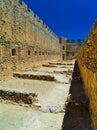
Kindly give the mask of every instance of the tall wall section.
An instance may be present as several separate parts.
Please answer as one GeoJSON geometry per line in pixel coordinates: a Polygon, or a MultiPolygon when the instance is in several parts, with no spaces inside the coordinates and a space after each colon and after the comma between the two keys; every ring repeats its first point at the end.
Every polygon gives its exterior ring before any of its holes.
{"type": "Polygon", "coordinates": [[[81,73],[83,80],[86,93],[90,100],[90,108],[92,120],[93,129],[96,130],[97,130],[97,20],[96,20],[93,26],[84,43],[79,52],[78,57],[78,62],[81,73]]]}
{"type": "Polygon", "coordinates": [[[58,60],[60,57],[60,49],[59,40],[57,36],[49,29],[43,21],[39,19],[39,17],[34,14],[27,6],[22,0],[0,0],[0,72],[3,73],[4,71],[11,70],[23,70],[30,67],[41,64],[44,62],[54,60],[58,60]]]}

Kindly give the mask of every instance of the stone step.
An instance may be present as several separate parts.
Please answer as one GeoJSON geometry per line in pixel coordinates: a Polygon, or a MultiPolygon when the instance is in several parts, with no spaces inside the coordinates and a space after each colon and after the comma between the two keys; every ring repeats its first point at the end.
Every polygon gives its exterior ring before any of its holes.
{"type": "Polygon", "coordinates": [[[64,63],[60,62],[54,63],[49,62],[50,65],[74,65],[71,63],[64,63]]]}
{"type": "Polygon", "coordinates": [[[15,89],[8,87],[4,87],[0,86],[0,99],[1,101],[4,100],[8,101],[6,100],[18,103],[20,105],[25,104],[32,105],[39,100],[37,98],[38,94],[33,90],[23,89],[15,89]]]}
{"type": "Polygon", "coordinates": [[[28,74],[30,73],[26,74],[28,73],[23,73],[15,72],[14,74],[13,72],[13,77],[16,77],[24,79],[30,79],[41,80],[52,81],[56,81],[54,77],[55,76],[48,75],[38,74],[40,75],[36,74],[28,74]]]}
{"type": "Polygon", "coordinates": [[[44,64],[41,66],[46,67],[57,67],[57,66],[49,64],[44,64]]]}

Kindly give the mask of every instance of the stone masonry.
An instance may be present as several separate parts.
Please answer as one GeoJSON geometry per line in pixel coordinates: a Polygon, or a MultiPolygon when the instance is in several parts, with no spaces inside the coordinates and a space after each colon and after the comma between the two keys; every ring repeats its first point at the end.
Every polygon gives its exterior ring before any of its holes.
{"type": "Polygon", "coordinates": [[[81,73],[82,78],[83,80],[86,93],[87,97],[88,96],[90,100],[90,109],[92,120],[93,129],[96,130],[97,130],[97,21],[96,19],[95,23],[94,23],[92,28],[86,39],[79,52],[78,57],[78,62],[81,73]]]}
{"type": "Polygon", "coordinates": [[[42,20],[31,11],[23,1],[19,0],[0,0],[0,73],[4,74],[5,75],[9,74],[12,71],[21,70],[25,70],[30,68],[34,66],[36,66],[48,61],[54,60],[58,60],[60,57],[60,49],[59,40],[57,36],[52,32],[42,20]],[[6,74],[3,73],[7,72],[6,73],[6,74]]]}
{"type": "Polygon", "coordinates": [[[71,40],[71,41],[65,38],[66,37],[61,37],[59,38],[61,53],[61,59],[64,60],[68,59],[72,59],[76,58],[79,50],[83,42],[84,41],[79,40],[81,39],[75,40],[71,40]]]}

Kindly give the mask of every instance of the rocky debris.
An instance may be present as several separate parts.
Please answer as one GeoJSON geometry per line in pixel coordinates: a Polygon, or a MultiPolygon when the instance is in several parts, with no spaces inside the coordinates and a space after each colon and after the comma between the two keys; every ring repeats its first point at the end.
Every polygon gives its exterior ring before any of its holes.
{"type": "Polygon", "coordinates": [[[50,65],[56,65],[56,63],[49,62],[50,65]]]}
{"type": "Polygon", "coordinates": [[[50,65],[64,65],[66,64],[59,62],[57,63],[53,63],[49,62],[50,65]]]}
{"type": "Polygon", "coordinates": [[[65,110],[63,106],[59,105],[57,106],[51,106],[50,111],[52,113],[58,113],[66,111],[65,110]]]}
{"type": "Polygon", "coordinates": [[[69,94],[66,100],[65,105],[66,106],[68,106],[69,103],[73,101],[72,95],[70,94],[69,94]]]}
{"type": "Polygon", "coordinates": [[[34,106],[37,107],[41,108],[43,106],[39,103],[34,103],[34,106]]]}
{"type": "Polygon", "coordinates": [[[29,104],[27,105],[32,105],[37,102],[38,102],[37,96],[39,95],[34,91],[30,90],[16,89],[14,89],[6,87],[1,87],[0,85],[0,95],[1,101],[4,100],[7,102],[11,101],[14,102],[18,103],[20,105],[29,104]]]}
{"type": "Polygon", "coordinates": [[[57,66],[46,64],[41,65],[44,67],[57,67],[57,66]]]}
{"type": "Polygon", "coordinates": [[[61,113],[65,111],[65,109],[64,105],[61,105],[57,104],[59,105],[48,105],[42,106],[41,110],[46,113],[61,113]]]}
{"type": "Polygon", "coordinates": [[[72,63],[68,63],[64,65],[70,65],[68,66],[74,65],[72,63]]]}
{"type": "Polygon", "coordinates": [[[58,65],[67,65],[64,63],[55,63],[58,65]]]}
{"type": "Polygon", "coordinates": [[[72,70],[68,69],[67,74],[72,74],[74,72],[72,70]]]}
{"type": "Polygon", "coordinates": [[[17,105],[25,107],[29,107],[33,108],[35,106],[32,104],[26,104],[20,101],[19,103],[17,102],[15,102],[11,100],[0,99],[0,103],[1,102],[5,104],[8,104],[17,105]]]}
{"type": "Polygon", "coordinates": [[[69,69],[66,73],[66,76],[71,75],[72,75],[73,71],[69,69]]]}
{"type": "Polygon", "coordinates": [[[29,74],[25,74],[24,72],[24,74],[16,72],[14,74],[13,72],[13,77],[16,77],[24,79],[30,79],[41,80],[52,81],[56,81],[54,77],[50,75],[39,75],[29,74]]]}
{"type": "Polygon", "coordinates": [[[67,71],[53,71],[54,73],[59,74],[66,74],[67,71]]]}
{"type": "MultiPolygon", "coordinates": [[[[68,107],[69,104],[70,106],[70,104],[74,106],[78,106],[83,107],[89,109],[89,102],[88,98],[83,97],[83,99],[81,96],[81,100],[80,102],[78,98],[78,100],[76,99],[77,100],[73,99],[73,98],[71,94],[69,94],[67,98],[65,103],[65,107],[69,108],[68,107]]],[[[80,98],[80,97],[79,96],[79,98],[80,98]]]]}
{"type": "Polygon", "coordinates": [[[71,84],[69,82],[65,82],[65,84],[71,84]]]}
{"type": "Polygon", "coordinates": [[[49,64],[54,65],[69,65],[70,66],[74,64],[71,63],[66,63],[68,64],[60,62],[54,63],[49,62],[49,64]]]}

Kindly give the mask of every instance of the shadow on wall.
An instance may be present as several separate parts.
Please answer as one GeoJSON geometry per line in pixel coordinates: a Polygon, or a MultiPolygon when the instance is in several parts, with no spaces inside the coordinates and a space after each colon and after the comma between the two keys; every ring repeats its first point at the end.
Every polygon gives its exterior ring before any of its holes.
{"type": "Polygon", "coordinates": [[[86,97],[84,92],[82,79],[80,73],[77,62],[76,60],[74,70],[73,72],[71,85],[69,93],[69,98],[68,96],[67,100],[65,104],[66,106],[66,110],[63,121],[62,128],[61,130],[92,130],[91,125],[91,120],[89,110],[89,101],[87,97],[86,97]]]}

